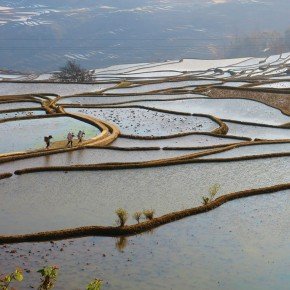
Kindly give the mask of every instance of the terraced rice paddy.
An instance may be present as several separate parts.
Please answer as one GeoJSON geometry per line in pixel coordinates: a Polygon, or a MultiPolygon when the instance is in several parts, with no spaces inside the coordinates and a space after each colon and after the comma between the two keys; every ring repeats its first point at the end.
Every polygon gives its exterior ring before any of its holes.
{"type": "Polygon", "coordinates": [[[19,117],[23,117],[39,115],[44,115],[47,113],[43,110],[40,109],[36,110],[20,111],[10,112],[0,113],[0,119],[7,119],[19,117]]]}
{"type": "Polygon", "coordinates": [[[81,96],[73,97],[63,98],[58,101],[57,100],[57,104],[64,105],[70,104],[79,105],[106,105],[122,103],[133,103],[137,102],[141,100],[153,100],[151,101],[158,100],[178,99],[195,98],[204,98],[205,96],[204,95],[192,94],[183,94],[177,95],[179,94],[165,95],[157,95],[151,94],[153,95],[146,95],[128,96],[130,97],[124,96],[120,97],[119,95],[118,97],[112,96],[89,96],[79,97],[81,96]]]}
{"type": "Polygon", "coordinates": [[[134,104],[154,108],[195,114],[200,113],[217,116],[221,119],[241,121],[242,122],[249,122],[261,124],[280,125],[290,122],[290,117],[283,114],[278,110],[252,100],[232,99],[208,99],[183,100],[163,102],[139,102],[134,104]]]}
{"type": "Polygon", "coordinates": [[[30,150],[36,149],[44,147],[44,136],[52,135],[55,140],[66,140],[66,132],[73,131],[77,132],[80,130],[84,130],[86,134],[86,138],[90,138],[96,136],[101,132],[98,129],[88,124],[79,121],[73,118],[63,117],[58,117],[56,118],[28,119],[16,121],[8,121],[0,124],[0,131],[2,136],[9,136],[9,138],[6,138],[5,142],[1,142],[0,147],[0,154],[6,153],[30,150]],[[14,134],[8,134],[12,132],[14,134]]]}
{"type": "Polygon", "coordinates": [[[279,153],[290,153],[290,144],[288,143],[280,143],[282,144],[276,143],[278,144],[268,144],[258,145],[244,146],[232,149],[228,151],[220,153],[209,155],[200,158],[202,159],[229,158],[237,158],[245,156],[252,156],[265,155],[279,153]]]}
{"type": "Polygon", "coordinates": [[[138,147],[146,148],[147,147],[162,147],[160,148],[169,147],[173,147],[186,148],[197,147],[195,148],[204,147],[218,146],[220,145],[224,146],[228,144],[238,143],[246,140],[239,139],[228,137],[222,137],[211,135],[197,134],[193,134],[185,136],[174,137],[163,139],[146,140],[142,139],[136,139],[124,138],[120,137],[111,144],[113,146],[129,148],[138,147]]]}
{"type": "Polygon", "coordinates": [[[11,172],[29,167],[61,166],[64,165],[68,166],[77,165],[98,164],[118,162],[136,162],[149,161],[170,158],[180,157],[186,155],[203,152],[203,149],[181,150],[162,150],[156,147],[146,150],[146,146],[143,150],[129,151],[119,150],[119,147],[115,150],[107,149],[89,148],[85,150],[78,150],[70,152],[60,153],[53,155],[43,156],[26,159],[22,159],[12,162],[2,163],[0,169],[0,173],[11,172]]]}
{"type": "Polygon", "coordinates": [[[80,108],[76,109],[72,108],[67,108],[66,111],[73,113],[80,113],[84,114],[105,120],[109,122],[113,122],[120,127],[122,134],[128,135],[149,136],[162,136],[171,135],[188,132],[209,132],[213,131],[219,127],[218,123],[206,117],[194,116],[184,116],[177,114],[169,114],[151,110],[134,108],[98,108],[100,109],[80,108]]]}
{"type": "Polygon", "coordinates": [[[63,96],[88,92],[94,92],[106,89],[114,86],[114,84],[98,84],[94,85],[86,84],[62,84],[40,83],[10,83],[1,82],[0,87],[1,95],[9,95],[28,94],[51,93],[61,95],[63,96]]]}
{"type": "MultiPolygon", "coordinates": [[[[0,227],[5,234],[30,232],[76,227],[95,224],[111,225],[115,222],[114,209],[119,207],[124,208],[132,213],[139,210],[154,208],[158,216],[171,212],[189,208],[200,205],[202,201],[202,196],[207,195],[209,184],[221,184],[220,195],[251,188],[265,187],[289,182],[290,158],[284,158],[244,161],[222,164],[223,171],[220,172],[221,165],[217,163],[203,164],[186,164],[182,165],[134,170],[107,171],[85,172],[81,174],[77,172],[65,173],[38,173],[2,181],[1,188],[0,227]],[[33,192],[29,187],[34,183],[33,192]],[[126,186],[130,179],[130,187],[126,186]],[[49,187],[49,195],[45,194],[49,187]],[[39,217],[35,222],[35,215],[39,217]]],[[[134,223],[134,220],[130,219],[130,223],[134,223]]]]}
{"type": "Polygon", "coordinates": [[[148,92],[164,90],[170,89],[181,88],[191,86],[204,85],[208,85],[220,83],[219,81],[205,80],[202,80],[198,81],[192,81],[174,82],[150,84],[150,85],[137,86],[126,88],[111,89],[106,91],[107,94],[137,94],[148,93],[148,92]]]}
{"type": "Polygon", "coordinates": [[[60,270],[61,276],[56,286],[60,289],[81,289],[91,277],[102,277],[103,281],[108,281],[106,288],[115,290],[138,289],[146,290],[150,289],[154,290],[165,289],[170,285],[177,289],[191,290],[194,282],[194,288],[207,290],[223,288],[227,290],[236,289],[260,289],[271,290],[277,287],[282,290],[287,290],[289,283],[288,267],[289,239],[289,190],[276,194],[254,197],[231,202],[214,211],[167,225],[147,234],[120,239],[94,237],[43,243],[29,243],[8,245],[1,249],[0,264],[8,264],[13,268],[23,263],[25,269],[30,270],[22,284],[24,289],[29,289],[30,285],[35,285],[40,276],[34,271],[43,267],[44,260],[49,265],[55,264],[62,265],[60,270]],[[118,265],[124,265],[121,272],[118,265]],[[72,278],[78,273],[78,279],[72,278]],[[16,253],[11,254],[15,249],[16,253]]]}
{"type": "Polygon", "coordinates": [[[10,110],[25,109],[29,108],[27,109],[33,108],[33,109],[42,107],[41,106],[41,104],[36,102],[2,102],[4,103],[0,103],[0,111],[10,110]]]}
{"type": "Polygon", "coordinates": [[[36,280],[36,271],[45,264],[60,264],[61,271],[58,289],[83,289],[86,282],[95,277],[105,280],[104,289],[147,289],[154,290],[169,289],[238,290],[255,289],[259,290],[288,289],[289,216],[290,164],[290,102],[286,72],[290,54],[284,54],[262,59],[251,58],[213,61],[187,60],[150,64],[121,65],[94,71],[94,77],[103,83],[83,84],[68,84],[44,83],[51,74],[27,76],[29,82],[0,82],[0,133],[2,137],[0,144],[0,271],[11,271],[17,266],[22,266],[26,272],[22,290],[30,289],[36,280]],[[85,131],[85,139],[79,142],[75,136],[72,148],[66,148],[66,138],[69,130],[76,135],[80,129],[85,131]],[[128,220],[125,226],[117,226],[115,210],[122,208],[128,212],[128,220]],[[140,225],[132,216],[135,211],[154,210],[153,220],[142,217],[140,225]],[[45,149],[43,136],[53,135],[51,148],[45,149]],[[275,82],[283,85],[276,86],[269,80],[274,76],[278,78],[275,82]],[[8,262],[9,268],[2,269],[8,262]]]}
{"type": "Polygon", "coordinates": [[[276,88],[281,89],[286,88],[286,89],[288,88],[289,90],[290,86],[290,83],[288,82],[279,82],[275,83],[271,83],[263,85],[256,86],[256,88],[276,88]]]}
{"type": "Polygon", "coordinates": [[[228,134],[238,136],[242,136],[247,137],[253,139],[277,140],[282,139],[290,139],[290,129],[288,128],[270,127],[265,127],[257,125],[243,124],[236,123],[232,122],[226,122],[227,126],[228,126],[229,130],[228,134]]]}

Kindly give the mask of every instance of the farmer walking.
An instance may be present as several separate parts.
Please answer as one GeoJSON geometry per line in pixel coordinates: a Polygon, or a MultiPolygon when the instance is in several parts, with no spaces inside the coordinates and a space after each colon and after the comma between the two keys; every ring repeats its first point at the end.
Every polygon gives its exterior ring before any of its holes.
{"type": "Polygon", "coordinates": [[[53,138],[50,134],[49,136],[45,136],[44,139],[45,144],[46,142],[46,148],[47,150],[50,146],[50,140],[53,138]]]}
{"type": "Polygon", "coordinates": [[[78,141],[79,139],[78,143],[81,143],[83,138],[85,134],[85,132],[81,130],[80,130],[77,135],[78,141]]]}
{"type": "Polygon", "coordinates": [[[73,145],[73,140],[74,134],[70,132],[69,132],[67,136],[67,142],[68,140],[66,147],[69,147],[70,145],[70,149],[73,145]]]}

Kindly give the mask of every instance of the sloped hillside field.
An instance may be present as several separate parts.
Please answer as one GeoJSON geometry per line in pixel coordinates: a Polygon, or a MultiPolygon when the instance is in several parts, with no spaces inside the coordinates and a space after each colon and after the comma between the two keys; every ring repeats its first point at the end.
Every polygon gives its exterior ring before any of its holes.
{"type": "Polygon", "coordinates": [[[168,61],[163,63],[123,65],[93,70],[95,82],[88,84],[58,84],[48,79],[52,74],[32,75],[6,75],[0,86],[0,227],[0,273],[12,271],[18,266],[24,269],[25,279],[20,289],[37,288],[38,275],[36,271],[45,264],[56,264],[61,267],[56,289],[82,289],[93,276],[104,281],[103,289],[114,290],[209,289],[243,290],[250,289],[288,289],[290,281],[288,273],[289,256],[290,140],[290,77],[288,82],[288,66],[290,54],[282,54],[263,59],[251,58],[209,61],[195,60],[168,61]],[[51,135],[48,145],[43,138],[51,135]],[[261,70],[261,63],[268,68],[261,70]]]}

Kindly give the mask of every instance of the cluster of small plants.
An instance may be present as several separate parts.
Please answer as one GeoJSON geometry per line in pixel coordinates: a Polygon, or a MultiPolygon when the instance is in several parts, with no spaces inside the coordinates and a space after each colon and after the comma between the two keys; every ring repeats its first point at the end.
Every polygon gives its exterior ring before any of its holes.
{"type": "MultiPolygon", "coordinates": [[[[141,220],[141,219],[152,220],[154,217],[155,211],[153,210],[146,210],[142,211],[139,211],[135,212],[132,216],[137,222],[139,224],[141,220]]],[[[117,209],[115,213],[116,213],[117,217],[118,217],[116,221],[117,225],[123,228],[128,220],[129,216],[128,212],[124,209],[122,208],[118,208],[120,209],[117,209]]]]}
{"type": "Polygon", "coordinates": [[[14,288],[10,286],[12,284],[16,282],[21,282],[23,279],[23,273],[21,269],[17,268],[14,272],[6,275],[4,275],[1,277],[0,278],[0,290],[13,290],[14,288]]]}
{"type": "MultiPolygon", "coordinates": [[[[41,274],[41,280],[40,284],[37,289],[40,290],[48,290],[53,289],[57,280],[59,268],[58,266],[48,266],[36,271],[41,274]]],[[[21,282],[24,278],[22,269],[17,268],[15,271],[10,274],[0,276],[0,290],[15,290],[15,288],[11,285],[17,282],[21,282]]],[[[95,279],[89,283],[86,287],[85,289],[88,290],[101,290],[102,284],[102,280],[98,279],[95,279]]]]}
{"type": "Polygon", "coordinates": [[[208,204],[214,200],[214,198],[220,189],[220,185],[218,184],[214,184],[211,188],[210,186],[209,192],[209,196],[204,196],[202,197],[203,203],[203,205],[207,205],[208,204]]]}
{"type": "Polygon", "coordinates": [[[38,290],[46,290],[53,289],[58,275],[59,266],[48,266],[36,271],[41,274],[42,278],[41,279],[41,283],[39,287],[38,286],[38,290]]]}

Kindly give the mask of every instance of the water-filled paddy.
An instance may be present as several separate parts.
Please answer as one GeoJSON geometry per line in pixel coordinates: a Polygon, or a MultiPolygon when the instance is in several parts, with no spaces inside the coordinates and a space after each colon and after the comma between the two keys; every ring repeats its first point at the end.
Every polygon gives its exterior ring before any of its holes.
{"type": "Polygon", "coordinates": [[[197,135],[193,134],[193,135],[164,139],[146,140],[130,139],[119,137],[110,145],[120,147],[128,147],[126,148],[135,147],[156,147],[154,146],[161,147],[179,147],[183,148],[192,147],[203,147],[210,146],[225,145],[235,143],[243,142],[245,140],[241,140],[227,137],[223,138],[216,136],[203,135],[199,134],[197,135]]]}
{"type": "Polygon", "coordinates": [[[127,108],[66,108],[66,111],[71,112],[76,112],[85,114],[114,123],[118,126],[123,134],[146,136],[160,136],[171,135],[186,132],[210,132],[220,127],[217,123],[206,117],[186,116],[175,114],[171,114],[154,111],[149,109],[127,108]]]}
{"type": "Polygon", "coordinates": [[[239,87],[249,84],[248,82],[226,82],[221,85],[222,86],[237,87],[239,87]]]}
{"type": "Polygon", "coordinates": [[[35,286],[40,277],[36,271],[43,267],[44,262],[49,265],[60,264],[60,274],[56,285],[56,289],[83,289],[86,284],[95,277],[103,279],[105,283],[104,289],[113,290],[133,290],[137,289],[146,290],[167,290],[169,285],[173,289],[233,290],[246,290],[250,289],[263,290],[270,290],[274,289],[287,290],[290,280],[288,273],[289,255],[290,250],[289,241],[289,202],[290,194],[289,190],[272,194],[232,201],[213,211],[200,215],[188,218],[156,229],[152,233],[129,238],[122,241],[110,238],[93,237],[50,243],[8,245],[4,248],[0,246],[1,252],[0,259],[0,270],[4,272],[11,271],[20,265],[31,272],[25,274],[25,278],[21,285],[21,289],[29,290],[31,285],[35,286]],[[6,265],[4,270],[1,265],[6,265]],[[16,249],[16,253],[10,253],[16,249]]]}
{"type": "Polygon", "coordinates": [[[160,90],[180,88],[184,87],[200,85],[205,85],[216,84],[220,83],[219,81],[209,80],[199,80],[195,81],[190,81],[170,82],[163,82],[154,84],[150,84],[141,86],[138,86],[126,88],[121,88],[111,89],[105,92],[108,94],[124,94],[137,93],[139,94],[154,91],[160,90]]]}
{"type": "Polygon", "coordinates": [[[108,104],[121,103],[137,101],[144,100],[158,100],[179,99],[194,98],[205,97],[204,95],[192,94],[178,94],[164,95],[160,95],[154,94],[156,95],[148,95],[126,96],[116,96],[118,97],[110,96],[98,96],[74,97],[70,97],[61,99],[56,103],[59,104],[79,104],[83,105],[94,104],[94,105],[101,104],[108,104]]]}
{"type": "Polygon", "coordinates": [[[277,109],[265,105],[255,101],[244,99],[212,99],[208,98],[204,99],[198,99],[161,102],[139,102],[134,104],[144,105],[143,106],[169,110],[174,110],[179,112],[198,113],[213,115],[222,119],[226,119],[265,124],[274,125],[281,125],[290,122],[290,117],[283,114],[277,109]]]}
{"type": "Polygon", "coordinates": [[[57,94],[63,96],[76,94],[88,92],[93,92],[102,90],[114,86],[115,84],[76,84],[42,83],[10,83],[0,82],[0,89],[1,95],[29,94],[30,93],[52,93],[57,94]]]}
{"type": "Polygon", "coordinates": [[[133,72],[135,71],[124,74],[124,77],[129,78],[159,78],[168,77],[179,76],[183,74],[181,72],[171,71],[159,71],[155,72],[141,73],[135,73],[133,72]]]}
{"type": "Polygon", "coordinates": [[[14,172],[15,170],[34,167],[66,166],[79,165],[122,162],[136,162],[149,161],[182,156],[203,151],[203,150],[156,150],[130,151],[124,151],[105,149],[100,149],[95,148],[91,149],[85,149],[50,155],[19,160],[11,162],[0,164],[0,173],[10,172],[14,172]]]}
{"type": "MultiPolygon", "coordinates": [[[[3,102],[5,103],[0,103],[0,111],[5,110],[16,110],[22,108],[40,108],[41,106],[41,104],[36,102],[3,102]]],[[[1,83],[0,85],[1,87],[1,83]]]]}
{"type": "Polygon", "coordinates": [[[0,113],[0,119],[5,119],[18,117],[22,117],[36,115],[45,115],[46,113],[46,111],[44,110],[30,110],[28,111],[18,111],[6,113],[0,113]]]}
{"type": "Polygon", "coordinates": [[[290,88],[290,82],[278,82],[276,83],[272,83],[261,85],[255,86],[255,88],[272,88],[281,89],[286,88],[284,89],[290,88]]]}
{"type": "Polygon", "coordinates": [[[210,155],[208,156],[201,157],[201,159],[223,158],[233,158],[245,156],[261,155],[266,154],[285,153],[289,153],[290,155],[290,143],[283,143],[279,144],[268,144],[258,145],[244,146],[227,151],[210,155]]]}
{"type": "MultiPolygon", "coordinates": [[[[148,235],[129,238],[126,249],[126,239],[93,238],[28,245],[13,245],[0,249],[0,273],[21,266],[32,271],[26,275],[23,289],[28,289],[37,280],[35,271],[47,264],[61,264],[58,288],[63,289],[83,289],[85,284],[96,276],[106,282],[104,289],[141,289],[159,290],[163,289],[242,290],[250,289],[263,290],[282,289],[288,282],[289,222],[289,190],[272,195],[255,197],[231,202],[213,211],[156,229],[148,235]]],[[[115,209],[122,207],[129,211],[129,224],[135,222],[131,216],[136,210],[155,209],[156,216],[202,204],[202,197],[207,195],[211,185],[218,184],[222,187],[217,196],[235,191],[268,186],[289,182],[290,157],[216,163],[209,160],[195,160],[201,163],[141,169],[103,171],[47,172],[16,176],[0,181],[0,234],[35,232],[87,225],[115,225],[115,209]]],[[[57,93],[69,97],[58,100],[57,105],[66,104],[68,112],[78,112],[114,123],[121,128],[121,134],[156,137],[155,141],[120,138],[108,146],[133,147],[180,147],[187,150],[165,150],[121,151],[91,148],[0,164],[0,173],[31,167],[94,164],[113,162],[136,162],[178,157],[203,151],[206,147],[244,142],[240,139],[206,135],[201,132],[210,132],[220,126],[205,114],[227,119],[273,125],[289,123],[290,118],[279,111],[260,103],[244,99],[211,99],[201,95],[183,94],[184,89],[192,90],[200,85],[223,84],[216,80],[203,80],[179,82],[165,82],[158,84],[148,84],[148,78],[162,78],[179,74],[175,72],[160,72],[161,67],[148,67],[148,71],[138,74],[145,68],[141,65],[136,67],[122,66],[105,70],[97,75],[101,80],[112,76],[119,81],[123,78],[143,78],[144,85],[128,88],[113,89],[101,94],[74,97],[72,94],[96,91],[109,87],[100,85],[21,84],[21,92],[32,92],[57,93]],[[126,108],[86,108],[81,106],[133,102],[126,108]],[[149,109],[134,108],[134,105],[152,106],[177,112],[172,114],[159,112],[149,109]],[[161,139],[157,137],[190,132],[201,133],[175,138],[161,139]],[[173,88],[176,94],[165,95],[161,93],[147,94],[154,90],[163,90],[173,88]],[[178,112],[201,113],[205,117],[185,116],[178,112]],[[70,103],[80,107],[71,109],[70,103]],[[132,72],[123,75],[119,71],[132,72]],[[172,101],[179,98],[187,99],[180,101],[172,101]],[[138,92],[136,96],[126,95],[138,92]]],[[[51,134],[58,140],[65,139],[67,131],[86,130],[86,138],[97,135],[100,130],[78,121],[74,124],[66,118],[49,118],[46,125],[42,119],[2,124],[2,136],[9,136],[0,150],[7,152],[43,147],[43,136],[51,134]]],[[[289,129],[275,128],[238,124],[228,121],[229,135],[266,139],[290,139],[289,129]]],[[[246,146],[204,158],[227,158],[283,152],[290,152],[290,143],[246,146]]],[[[226,65],[227,61],[185,61],[163,64],[178,69],[199,69],[196,65],[213,66],[226,65]]],[[[261,75],[265,73],[279,73],[272,68],[264,72],[237,66],[232,68],[238,73],[243,69],[245,75],[261,75]]],[[[212,74],[212,79],[230,76],[228,66],[222,74],[214,74],[214,68],[200,75],[212,74]]],[[[233,78],[224,84],[233,87],[251,83],[237,81],[233,78]]],[[[30,112],[12,112],[2,116],[24,116],[30,112]]],[[[266,59],[266,63],[280,61],[279,57],[266,59]]],[[[231,60],[230,66],[237,61],[231,60]]]]}
{"type": "Polygon", "coordinates": [[[276,128],[266,127],[251,125],[241,124],[230,122],[226,122],[226,126],[227,125],[229,129],[228,134],[237,136],[241,136],[250,138],[255,139],[267,139],[271,140],[278,139],[290,139],[290,129],[282,128],[276,128]]]}
{"type": "Polygon", "coordinates": [[[212,60],[190,59],[184,59],[180,60],[182,61],[169,63],[165,62],[162,65],[149,68],[143,68],[136,70],[136,74],[138,71],[139,73],[144,72],[153,72],[163,70],[187,71],[204,71],[212,68],[223,67],[227,67],[231,65],[237,65],[243,61],[245,61],[250,58],[238,58],[236,59],[230,59],[212,60]]]}
{"type": "Polygon", "coordinates": [[[33,119],[17,121],[10,121],[0,124],[0,128],[1,136],[10,136],[5,138],[5,142],[0,142],[0,153],[5,153],[28,150],[40,148],[44,147],[44,136],[52,135],[53,137],[52,142],[63,140],[65,140],[69,131],[73,131],[76,135],[79,130],[84,130],[87,138],[93,137],[99,134],[100,130],[93,126],[73,118],[65,117],[57,117],[53,118],[49,118],[33,119]]]}
{"type": "Polygon", "coordinates": [[[123,170],[87,172],[70,172],[66,173],[56,172],[37,173],[14,177],[10,179],[0,181],[1,189],[0,226],[2,233],[21,233],[97,224],[110,225],[114,224],[115,219],[114,212],[117,208],[122,207],[128,210],[131,215],[134,211],[155,208],[157,216],[174,211],[192,207],[201,204],[202,196],[208,194],[209,187],[215,184],[221,184],[219,195],[246,189],[263,187],[290,182],[289,172],[290,168],[290,157],[264,159],[226,163],[220,163],[188,164],[154,168],[123,170]],[[30,189],[33,183],[33,190],[30,189]]]}

